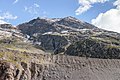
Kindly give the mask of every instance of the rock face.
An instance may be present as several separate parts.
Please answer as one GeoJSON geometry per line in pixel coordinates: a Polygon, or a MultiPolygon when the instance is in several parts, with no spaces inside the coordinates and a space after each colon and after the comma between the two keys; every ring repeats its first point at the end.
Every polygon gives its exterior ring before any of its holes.
{"type": "Polygon", "coordinates": [[[89,29],[95,28],[95,26],[90,24],[86,22],[81,21],[73,17],[69,16],[70,17],[66,17],[58,21],[55,22],[58,23],[58,24],[68,26],[72,28],[82,29],[86,29],[84,28],[89,29]]]}
{"type": "Polygon", "coordinates": [[[10,63],[6,63],[8,62],[4,63],[6,62],[0,62],[0,80],[14,80],[14,66],[10,63]]]}
{"type": "Polygon", "coordinates": [[[93,39],[84,39],[86,40],[82,40],[70,45],[66,51],[65,54],[69,55],[80,56],[87,57],[96,58],[100,58],[105,59],[103,58],[108,59],[106,58],[113,59],[120,59],[119,52],[120,54],[120,50],[118,46],[116,46],[108,44],[103,43],[99,41],[97,41],[93,39]]]}
{"type": "Polygon", "coordinates": [[[10,37],[8,38],[15,36],[13,37],[20,38],[22,39],[23,37],[25,39],[23,34],[21,33],[20,32],[17,28],[18,27],[14,27],[10,24],[0,24],[0,39],[4,39],[10,37]]]}
{"type": "Polygon", "coordinates": [[[0,24],[0,28],[6,29],[10,29],[15,28],[10,24],[0,24]]]}
{"type": "Polygon", "coordinates": [[[34,40],[35,43],[36,43],[36,45],[38,45],[39,46],[40,45],[43,48],[43,50],[47,50],[50,51],[50,50],[56,52],[57,49],[59,51],[59,49],[61,49],[63,47],[66,46],[68,43],[67,39],[64,36],[58,36],[58,35],[50,35],[48,34],[48,35],[39,35],[39,37],[36,38],[36,39],[34,40]],[[39,43],[40,42],[40,44],[37,44],[36,41],[39,43]],[[37,40],[35,41],[35,40],[37,40]]]}

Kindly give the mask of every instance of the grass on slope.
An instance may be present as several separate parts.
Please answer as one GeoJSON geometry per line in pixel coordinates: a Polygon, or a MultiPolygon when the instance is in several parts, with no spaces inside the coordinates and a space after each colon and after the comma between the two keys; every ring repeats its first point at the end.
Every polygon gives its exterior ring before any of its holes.
{"type": "Polygon", "coordinates": [[[23,41],[9,38],[5,39],[0,39],[0,47],[1,47],[12,50],[16,50],[22,52],[36,53],[43,53],[43,51],[39,49],[38,49],[31,44],[23,41]]]}

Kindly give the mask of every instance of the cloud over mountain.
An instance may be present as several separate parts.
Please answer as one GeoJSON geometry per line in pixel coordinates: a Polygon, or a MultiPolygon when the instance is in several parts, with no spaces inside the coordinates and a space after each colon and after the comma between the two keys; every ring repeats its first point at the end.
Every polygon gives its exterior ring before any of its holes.
{"type": "Polygon", "coordinates": [[[115,9],[111,9],[107,11],[104,13],[100,13],[96,18],[91,21],[92,23],[93,24],[99,27],[100,28],[101,28],[112,31],[119,32],[120,34],[120,0],[117,0],[112,4],[117,7],[115,9]]]}
{"type": "Polygon", "coordinates": [[[8,23],[2,20],[0,20],[0,24],[6,24],[8,23]]]}
{"type": "Polygon", "coordinates": [[[4,24],[9,23],[4,20],[10,21],[8,20],[14,20],[18,18],[18,17],[13,15],[9,12],[1,12],[0,17],[0,24],[4,24]]]}
{"type": "Polygon", "coordinates": [[[79,15],[85,12],[91,8],[93,4],[98,3],[103,3],[107,1],[110,1],[108,0],[78,0],[80,5],[80,7],[75,11],[76,15],[79,15]]]}
{"type": "Polygon", "coordinates": [[[0,19],[4,20],[5,19],[9,19],[13,20],[18,18],[19,17],[15,16],[8,12],[5,12],[0,15],[0,19]]]}
{"type": "Polygon", "coordinates": [[[33,15],[37,15],[39,13],[40,9],[40,8],[39,4],[35,3],[34,4],[30,6],[26,6],[24,7],[24,11],[25,11],[30,14],[33,15]]]}

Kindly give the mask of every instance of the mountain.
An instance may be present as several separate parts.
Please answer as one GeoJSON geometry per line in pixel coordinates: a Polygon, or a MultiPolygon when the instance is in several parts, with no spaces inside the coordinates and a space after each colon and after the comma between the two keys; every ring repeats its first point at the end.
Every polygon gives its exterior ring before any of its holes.
{"type": "Polygon", "coordinates": [[[89,29],[95,28],[95,26],[83,21],[81,21],[77,19],[74,17],[69,16],[69,17],[62,18],[62,19],[55,22],[56,23],[60,25],[64,25],[72,28],[81,29],[86,29],[84,28],[89,29]]]}
{"type": "Polygon", "coordinates": [[[18,27],[22,32],[23,33],[28,35],[32,35],[36,33],[40,33],[40,34],[48,32],[59,32],[67,30],[70,31],[77,31],[79,29],[84,29],[82,28],[87,29],[91,29],[96,27],[88,23],[84,22],[81,21],[75,18],[71,17],[60,18],[54,19],[56,18],[50,19],[46,19],[37,17],[39,18],[35,19],[34,19],[28,22],[18,25],[18,27]]]}
{"type": "Polygon", "coordinates": [[[21,24],[17,26],[20,31],[25,35],[27,35],[29,36],[29,40],[33,42],[33,44],[37,46],[39,48],[45,51],[45,52],[49,52],[53,54],[65,54],[75,56],[83,56],[95,58],[120,58],[119,56],[120,48],[119,50],[120,44],[120,34],[118,33],[112,32],[97,28],[96,26],[90,24],[79,20],[73,17],[72,17],[68,16],[70,17],[60,18],[47,19],[38,18],[25,23],[21,24]]]}
{"type": "MultiPolygon", "coordinates": [[[[61,49],[63,46],[68,45],[69,41],[67,40],[71,39],[69,40],[73,42],[77,39],[80,39],[77,37],[81,34],[80,31],[82,29],[92,29],[96,28],[97,29],[96,27],[90,24],[79,20],[73,17],[67,17],[63,18],[59,18],[55,19],[56,18],[50,19],[44,19],[40,18],[34,19],[28,22],[21,24],[17,26],[19,30],[21,30],[22,33],[31,37],[29,39],[33,41],[35,43],[41,43],[41,47],[46,50],[51,50],[53,51],[58,49],[59,48],[61,49]],[[75,35],[76,34],[78,35],[75,35]]],[[[82,37],[81,35],[80,37],[82,37]]],[[[40,46],[39,44],[38,46],[40,46]]]]}
{"type": "MultiPolygon", "coordinates": [[[[11,50],[16,50],[24,52],[24,51],[29,52],[34,52],[38,53],[42,51],[38,49],[31,44],[25,36],[25,35],[20,32],[21,31],[17,29],[19,28],[13,26],[10,24],[0,24],[0,48],[3,49],[3,48],[11,50]],[[29,50],[30,49],[32,50],[29,50]]],[[[43,50],[42,53],[44,53],[43,50]]]]}
{"type": "Polygon", "coordinates": [[[0,80],[119,80],[120,72],[120,64],[119,66],[120,60],[120,34],[115,32],[105,30],[98,28],[95,26],[86,22],[77,19],[73,17],[69,16],[70,17],[60,18],[39,18],[39,17],[28,22],[22,23],[15,27],[10,24],[0,24],[0,80]]]}

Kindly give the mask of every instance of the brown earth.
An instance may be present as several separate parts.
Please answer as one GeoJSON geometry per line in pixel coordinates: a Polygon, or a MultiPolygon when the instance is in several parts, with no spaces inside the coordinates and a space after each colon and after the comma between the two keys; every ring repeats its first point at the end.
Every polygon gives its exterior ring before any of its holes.
{"type": "MultiPolygon", "coordinates": [[[[116,59],[102,59],[92,58],[88,58],[73,56],[58,55],[42,54],[23,53],[26,54],[29,58],[30,56],[30,60],[27,61],[29,62],[22,61],[22,57],[19,61],[15,62],[9,61],[4,59],[1,59],[0,64],[0,80],[119,80],[120,78],[120,60],[116,59]]],[[[11,51],[15,54],[13,55],[18,54],[18,55],[20,54],[13,51],[11,51]]],[[[15,56],[16,58],[16,60],[20,58],[19,56],[15,56]]]]}

